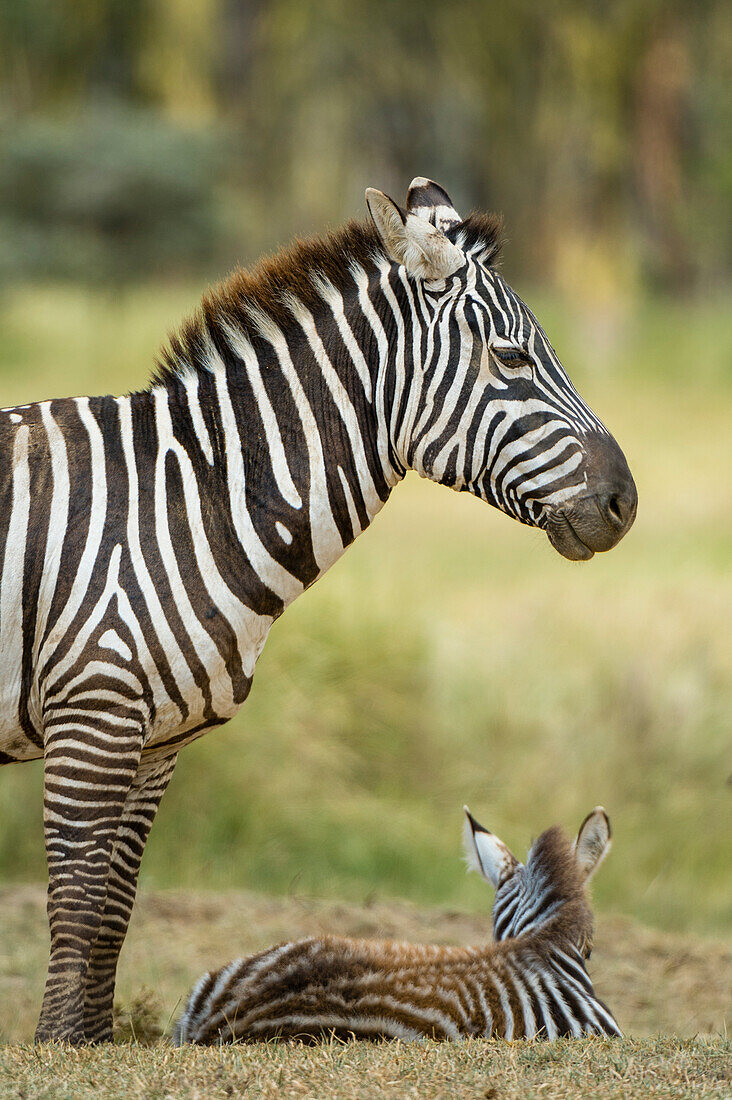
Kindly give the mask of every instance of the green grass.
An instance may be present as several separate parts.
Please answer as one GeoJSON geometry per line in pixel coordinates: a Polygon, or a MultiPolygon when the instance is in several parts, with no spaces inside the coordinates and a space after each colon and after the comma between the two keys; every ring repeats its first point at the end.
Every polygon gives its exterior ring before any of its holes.
{"type": "MultiPolygon", "coordinates": [[[[721,306],[651,303],[624,321],[612,341],[593,339],[593,322],[546,302],[538,311],[579,388],[619,438],[638,482],[640,503],[637,525],[619,547],[584,566],[560,560],[541,533],[521,527],[479,502],[410,477],[344,559],[276,625],[260,661],[251,698],[235,720],[184,751],[148,847],[142,878],[149,887],[246,888],[360,900],[391,895],[473,911],[487,910],[489,900],[477,881],[465,877],[457,854],[462,802],[522,855],[532,835],[558,820],[573,829],[597,801],[607,806],[615,829],[615,849],[597,878],[597,908],[691,935],[720,935],[730,931],[729,856],[732,810],[728,752],[732,691],[732,376],[732,327],[721,306]]],[[[0,378],[3,404],[77,392],[123,391],[144,383],[157,343],[198,296],[193,291],[143,288],[119,299],[50,288],[17,291],[0,304],[0,378]]],[[[0,777],[0,876],[5,880],[42,880],[41,768],[29,765],[4,768],[0,777]]]]}

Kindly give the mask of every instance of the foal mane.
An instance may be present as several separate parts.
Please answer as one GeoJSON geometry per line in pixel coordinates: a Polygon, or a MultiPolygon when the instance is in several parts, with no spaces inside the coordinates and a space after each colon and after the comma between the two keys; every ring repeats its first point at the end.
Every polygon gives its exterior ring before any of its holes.
{"type": "Polygon", "coordinates": [[[559,942],[592,936],[593,920],[591,908],[587,896],[586,880],[578,866],[573,844],[560,826],[554,826],[540,835],[532,845],[526,861],[525,874],[534,892],[539,893],[548,886],[554,899],[562,904],[544,927],[536,930],[533,934],[559,942]]]}

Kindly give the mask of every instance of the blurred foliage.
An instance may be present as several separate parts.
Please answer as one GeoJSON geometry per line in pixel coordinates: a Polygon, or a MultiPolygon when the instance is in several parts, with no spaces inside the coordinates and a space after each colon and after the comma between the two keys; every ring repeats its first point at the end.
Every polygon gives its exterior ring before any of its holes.
{"type": "Polygon", "coordinates": [[[55,124],[34,120],[7,138],[0,167],[0,274],[8,278],[62,276],[77,279],[94,278],[108,283],[167,271],[211,258],[218,229],[211,188],[216,166],[216,146],[212,136],[173,127],[155,113],[116,108],[92,110],[55,124]]]}
{"type": "Polygon", "coordinates": [[[634,292],[639,281],[671,291],[709,288],[726,275],[732,255],[732,144],[729,140],[732,10],[723,0],[619,0],[611,4],[572,0],[548,3],[420,0],[197,0],[3,0],[0,10],[0,100],[4,116],[0,152],[7,165],[0,188],[7,269],[37,269],[43,252],[47,275],[83,270],[94,280],[141,271],[175,262],[182,271],[253,256],[285,239],[360,212],[364,185],[376,183],[400,197],[413,174],[430,174],[444,183],[461,206],[502,209],[512,241],[511,270],[552,282],[597,306],[634,292]],[[119,104],[115,112],[90,113],[100,102],[119,104]],[[174,248],[170,225],[178,217],[182,229],[174,248]],[[59,171],[62,196],[53,194],[52,180],[59,171]],[[140,228],[129,226],[135,209],[140,212],[140,228]]]}

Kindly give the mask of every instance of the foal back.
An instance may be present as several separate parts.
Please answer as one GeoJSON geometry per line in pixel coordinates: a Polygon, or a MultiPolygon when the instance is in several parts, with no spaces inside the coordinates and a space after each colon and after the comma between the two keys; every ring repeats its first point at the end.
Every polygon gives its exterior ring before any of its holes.
{"type": "Polygon", "coordinates": [[[557,978],[549,978],[545,986],[537,975],[555,970],[562,964],[558,956],[551,963],[533,952],[474,947],[448,947],[327,937],[285,943],[252,958],[240,959],[203,978],[193,990],[175,1031],[173,1042],[207,1044],[277,1038],[315,1040],[329,1034],[342,1038],[415,1040],[423,1038],[453,1040],[473,1036],[510,1039],[595,1034],[621,1034],[610,1012],[596,997],[583,967],[571,974],[572,960],[564,958],[564,976],[563,1012],[550,994],[557,978]]]}

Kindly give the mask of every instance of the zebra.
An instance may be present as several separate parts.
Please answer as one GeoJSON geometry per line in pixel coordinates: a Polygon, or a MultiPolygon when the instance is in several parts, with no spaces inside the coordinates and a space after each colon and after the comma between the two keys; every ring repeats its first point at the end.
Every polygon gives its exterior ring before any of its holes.
{"type": "Polygon", "coordinates": [[[614,546],[633,523],[638,497],[623,452],[571,384],[536,319],[494,268],[500,245],[500,219],[478,212],[462,220],[442,187],[420,176],[409,187],[405,209],[376,188],[366,190],[370,222],[353,221],[324,237],[300,241],[248,271],[238,270],[204,297],[199,311],[167,342],[148,387],[125,396],[79,397],[18,406],[0,411],[0,652],[0,763],[44,758],[44,835],[48,867],[49,963],[36,1040],[110,1041],[116,966],[131,912],[145,842],[181,747],[232,717],[246,699],[267,633],[288,605],[323,574],[374,518],[408,470],[483,499],[525,524],[541,528],[564,558],[585,560],[614,546]]]}
{"type": "Polygon", "coordinates": [[[583,822],[573,845],[558,826],[545,831],[534,843],[523,866],[497,837],[479,824],[465,807],[464,842],[468,864],[497,889],[493,910],[494,942],[484,946],[452,947],[325,936],[284,943],[248,958],[240,958],[213,973],[205,974],[194,987],[174,1031],[173,1042],[207,1044],[278,1038],[312,1040],[331,1034],[339,1038],[416,1040],[427,1038],[453,1040],[474,1036],[512,1040],[622,1034],[610,1010],[597,997],[584,963],[591,954],[593,924],[585,885],[610,849],[610,822],[603,807],[596,807],[583,822]]]}

